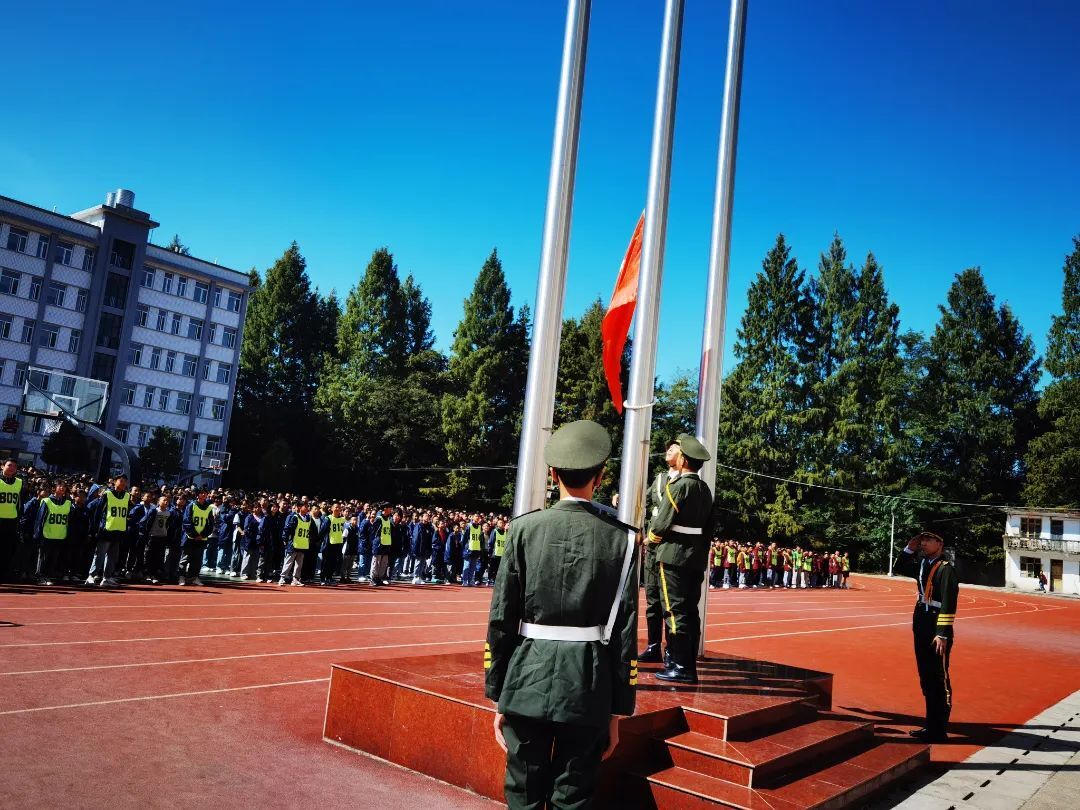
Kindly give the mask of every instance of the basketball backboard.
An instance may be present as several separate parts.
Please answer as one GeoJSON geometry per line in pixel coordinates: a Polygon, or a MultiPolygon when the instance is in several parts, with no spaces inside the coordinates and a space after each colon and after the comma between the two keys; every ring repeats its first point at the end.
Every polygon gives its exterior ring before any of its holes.
{"type": "Polygon", "coordinates": [[[228,469],[231,461],[231,452],[221,451],[203,451],[200,456],[200,468],[209,472],[215,475],[219,475],[228,469]]]}
{"type": "Polygon", "coordinates": [[[109,384],[103,381],[79,376],[60,370],[37,367],[29,367],[26,372],[21,409],[25,415],[55,418],[64,414],[73,416],[82,422],[97,423],[101,421],[107,402],[109,384]]]}

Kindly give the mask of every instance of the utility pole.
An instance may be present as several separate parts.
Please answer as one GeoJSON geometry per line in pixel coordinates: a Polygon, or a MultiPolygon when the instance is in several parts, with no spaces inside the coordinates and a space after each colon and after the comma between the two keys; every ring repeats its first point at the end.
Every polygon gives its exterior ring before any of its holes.
{"type": "Polygon", "coordinates": [[[895,544],[894,540],[895,536],[895,503],[894,503],[891,510],[891,524],[889,548],[889,570],[888,574],[891,578],[893,574],[894,554],[895,544]]]}

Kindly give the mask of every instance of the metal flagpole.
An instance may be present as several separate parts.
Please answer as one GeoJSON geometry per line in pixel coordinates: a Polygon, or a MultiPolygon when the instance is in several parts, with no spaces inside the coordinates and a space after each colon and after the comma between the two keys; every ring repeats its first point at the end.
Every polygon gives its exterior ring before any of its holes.
{"type": "Polygon", "coordinates": [[[666,229],[683,11],[683,0],[667,0],[665,9],[647,198],[633,341],[633,348],[627,397],[620,483],[618,519],[635,526],[642,526],[653,400],[659,307],[666,229]]]}
{"type": "MultiPolygon", "coordinates": [[[[724,88],[709,266],[709,276],[700,365],[696,430],[698,436],[713,458],[704,464],[699,475],[715,494],[716,464],[727,297],[739,111],[747,6],[748,0],[732,0],[730,18],[725,83],[724,88]]],[[[708,588],[706,567],[698,608],[702,619],[698,655],[703,654],[707,629],[707,610],[708,588]]]]}
{"type": "Polygon", "coordinates": [[[543,450],[552,427],[572,210],[591,0],[569,0],[568,5],[542,248],[519,451],[513,511],[514,516],[543,507],[547,476],[543,460],[543,450]]]}

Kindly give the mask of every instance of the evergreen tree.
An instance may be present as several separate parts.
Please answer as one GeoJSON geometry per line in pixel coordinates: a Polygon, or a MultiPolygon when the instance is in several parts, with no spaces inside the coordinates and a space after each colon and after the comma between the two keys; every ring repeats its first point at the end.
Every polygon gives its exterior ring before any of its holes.
{"type": "Polygon", "coordinates": [[[183,469],[183,443],[178,433],[166,427],[159,426],[154,428],[146,444],[138,453],[143,478],[148,481],[169,480],[180,474],[183,469]]]}
{"type": "Polygon", "coordinates": [[[165,249],[183,255],[190,255],[189,247],[182,242],[178,234],[174,234],[170,242],[165,247],[165,249]]]}
{"type": "Polygon", "coordinates": [[[48,465],[68,470],[86,471],[90,469],[91,457],[86,438],[82,435],[78,429],[65,420],[61,420],[58,430],[48,435],[43,442],[41,454],[41,459],[48,465]]]}
{"type": "Polygon", "coordinates": [[[1046,431],[1031,442],[1027,458],[1028,478],[1024,494],[1027,503],[1034,506],[1080,507],[1080,236],[1073,237],[1073,252],[1065,257],[1061,314],[1053,317],[1048,337],[1046,367],[1053,379],[1044,391],[1039,406],[1039,414],[1046,426],[1046,431]]]}
{"type": "Polygon", "coordinates": [[[359,283],[349,291],[337,335],[337,349],[344,362],[376,377],[399,376],[403,373],[408,353],[409,331],[406,318],[406,304],[396,266],[389,250],[384,247],[375,251],[359,283]]]}
{"type": "MultiPolygon", "coordinates": [[[[977,267],[960,272],[948,292],[947,305],[940,307],[941,318],[922,355],[924,365],[916,382],[910,428],[914,439],[913,453],[919,481],[945,500],[981,503],[1017,503],[1024,473],[1024,457],[1037,423],[1036,385],[1040,372],[1033,344],[1007,305],[997,305],[977,267]]],[[[988,509],[950,530],[958,541],[958,552],[980,563],[1001,558],[1001,515],[988,509]]]]}
{"type": "MultiPolygon", "coordinates": [[[[739,362],[724,383],[720,421],[720,437],[725,456],[733,466],[778,477],[791,477],[798,470],[802,439],[808,419],[805,409],[805,380],[801,371],[808,358],[811,308],[803,290],[803,275],[782,234],[762,262],[762,269],[748,290],[747,307],[740,323],[734,352],[739,362]]],[[[782,494],[770,479],[718,469],[717,492],[721,507],[735,511],[742,520],[741,531],[752,537],[770,531],[781,536],[790,531],[792,524],[785,516],[792,494],[785,489],[782,494]]],[[[799,501],[802,492],[796,490],[794,498],[799,501]]]]}
{"type": "MultiPolygon", "coordinates": [[[[497,252],[493,250],[478,274],[471,294],[464,302],[464,314],[455,331],[449,366],[449,387],[442,399],[442,422],[448,460],[454,465],[494,466],[511,464],[516,457],[528,355],[527,321],[515,316],[510,301],[511,296],[497,252]]],[[[509,474],[498,472],[494,474],[469,476],[488,497],[503,490],[509,474]]],[[[460,490],[467,485],[466,478],[459,476],[451,483],[454,489],[460,490]]]]}

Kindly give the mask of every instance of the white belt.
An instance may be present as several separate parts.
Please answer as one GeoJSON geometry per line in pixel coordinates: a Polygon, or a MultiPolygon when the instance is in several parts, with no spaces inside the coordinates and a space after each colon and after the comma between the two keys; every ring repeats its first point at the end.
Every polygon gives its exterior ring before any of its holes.
{"type": "Polygon", "coordinates": [[[701,535],[703,532],[702,528],[694,528],[675,525],[673,525],[668,528],[672,532],[689,535],[701,535]]]}
{"type": "Polygon", "coordinates": [[[940,601],[935,600],[931,600],[928,602],[921,598],[918,600],[918,604],[927,605],[940,609],[942,605],[940,601]]]}
{"type": "Polygon", "coordinates": [[[575,642],[602,641],[604,627],[599,626],[585,627],[545,625],[521,622],[519,626],[519,634],[525,638],[575,642]]]}

